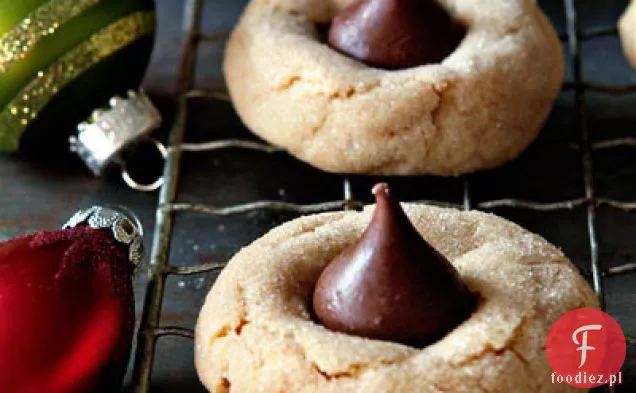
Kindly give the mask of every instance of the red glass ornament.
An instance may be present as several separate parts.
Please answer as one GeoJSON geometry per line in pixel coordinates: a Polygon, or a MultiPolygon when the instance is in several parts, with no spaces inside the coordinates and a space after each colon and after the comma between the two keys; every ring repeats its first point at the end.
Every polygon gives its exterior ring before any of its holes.
{"type": "Polygon", "coordinates": [[[109,229],[95,229],[83,225],[71,229],[38,233],[0,243],[0,392],[5,393],[89,393],[118,391],[129,360],[134,327],[134,298],[131,275],[133,267],[128,258],[128,246],[116,241],[109,229]]]}

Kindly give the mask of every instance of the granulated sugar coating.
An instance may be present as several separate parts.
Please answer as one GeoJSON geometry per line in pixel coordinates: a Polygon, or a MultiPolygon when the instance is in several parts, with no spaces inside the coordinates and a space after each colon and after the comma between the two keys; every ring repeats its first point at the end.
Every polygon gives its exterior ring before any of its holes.
{"type": "Polygon", "coordinates": [[[410,204],[403,206],[413,224],[426,240],[452,262],[469,288],[480,296],[479,305],[471,317],[437,342],[420,350],[395,343],[372,340],[331,332],[311,318],[310,301],[315,283],[325,266],[346,247],[356,241],[369,222],[373,206],[362,212],[338,212],[303,217],[276,228],[238,253],[221,274],[208,296],[199,319],[196,334],[196,363],[198,372],[206,387],[217,393],[230,391],[251,392],[373,393],[456,392],[577,392],[575,388],[549,383],[551,370],[546,359],[544,347],[548,331],[556,319],[568,311],[582,307],[598,307],[598,302],[592,290],[569,260],[555,247],[542,238],[494,215],[410,204]]]}
{"type": "Polygon", "coordinates": [[[440,62],[399,70],[387,70],[372,67],[338,52],[325,43],[316,26],[327,23],[353,0],[251,0],[228,42],[224,65],[224,73],[233,104],[244,123],[254,132],[272,144],[283,147],[296,157],[328,172],[397,175],[433,174],[438,175],[455,175],[498,166],[518,156],[540,131],[563,82],[564,63],[561,45],[554,29],[533,0],[446,0],[438,2],[452,17],[466,27],[467,33],[455,51],[440,62]]]}

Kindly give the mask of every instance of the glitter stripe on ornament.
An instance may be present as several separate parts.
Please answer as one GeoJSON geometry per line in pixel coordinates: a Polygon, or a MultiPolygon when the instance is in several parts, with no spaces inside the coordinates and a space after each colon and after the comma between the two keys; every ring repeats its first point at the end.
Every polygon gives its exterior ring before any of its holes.
{"type": "Polygon", "coordinates": [[[92,7],[98,4],[101,0],[51,0],[50,2],[38,8],[23,19],[17,26],[0,37],[0,75],[7,72],[10,66],[26,57],[40,40],[47,36],[55,33],[63,24],[92,7]]]}
{"type": "Polygon", "coordinates": [[[30,123],[61,89],[98,63],[134,42],[143,36],[150,34],[154,31],[155,19],[155,12],[137,12],[115,22],[92,36],[59,59],[47,69],[38,72],[37,77],[18,94],[0,113],[0,145],[5,149],[14,150],[18,148],[20,137],[30,123]]]}

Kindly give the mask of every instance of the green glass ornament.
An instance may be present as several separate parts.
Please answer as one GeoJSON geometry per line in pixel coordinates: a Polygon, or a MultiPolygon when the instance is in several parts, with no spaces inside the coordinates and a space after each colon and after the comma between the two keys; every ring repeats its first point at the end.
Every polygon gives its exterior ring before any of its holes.
{"type": "Polygon", "coordinates": [[[49,149],[66,149],[68,137],[74,133],[77,124],[88,117],[93,110],[103,105],[112,96],[125,93],[128,89],[137,89],[145,72],[153,48],[155,28],[155,5],[153,0],[22,0],[18,2],[11,0],[0,0],[0,151],[15,151],[22,147],[45,146],[49,149]]]}

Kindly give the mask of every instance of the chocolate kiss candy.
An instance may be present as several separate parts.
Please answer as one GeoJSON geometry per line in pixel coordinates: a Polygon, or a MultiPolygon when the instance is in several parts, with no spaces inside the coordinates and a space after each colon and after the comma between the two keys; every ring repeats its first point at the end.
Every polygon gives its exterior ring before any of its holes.
{"type": "Polygon", "coordinates": [[[465,34],[465,28],[459,24],[455,23],[442,7],[434,0],[359,0],[343,10],[333,21],[328,36],[328,42],[334,48],[371,66],[389,69],[399,69],[440,62],[458,46],[465,34]]]}
{"type": "Polygon", "coordinates": [[[75,227],[57,231],[41,232],[0,243],[0,391],[4,393],[107,393],[118,392],[128,363],[135,324],[134,299],[131,275],[133,268],[128,241],[134,241],[130,229],[122,226],[116,240],[112,229],[91,227],[78,220],[75,227]]]}
{"type": "Polygon", "coordinates": [[[475,298],[461,281],[458,273],[448,261],[425,241],[412,225],[399,204],[392,199],[386,184],[378,184],[373,189],[377,203],[371,223],[358,241],[339,255],[328,265],[319,278],[313,297],[314,311],[319,320],[331,330],[369,338],[392,341],[423,348],[439,339],[470,316],[475,307],[475,298]]]}

